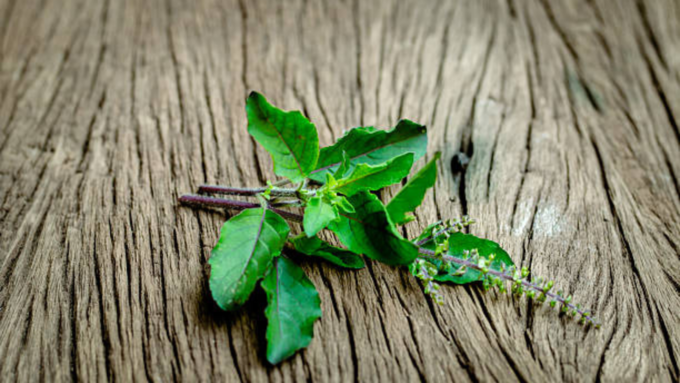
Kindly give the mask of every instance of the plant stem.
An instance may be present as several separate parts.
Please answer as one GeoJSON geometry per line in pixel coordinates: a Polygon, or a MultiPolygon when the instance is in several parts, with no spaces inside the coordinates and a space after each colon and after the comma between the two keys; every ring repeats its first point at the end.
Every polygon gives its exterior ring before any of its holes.
{"type": "Polygon", "coordinates": [[[212,194],[235,195],[252,196],[264,192],[267,188],[243,188],[229,187],[214,185],[200,185],[198,189],[198,193],[212,194]]]}
{"type": "MultiPolygon", "coordinates": [[[[521,283],[524,287],[534,291],[540,294],[544,294],[548,297],[577,312],[589,322],[594,325],[599,324],[592,315],[586,315],[587,311],[577,307],[576,305],[566,302],[565,298],[549,291],[546,291],[541,287],[522,278],[521,283]]],[[[485,273],[478,265],[467,260],[446,255],[441,255],[441,259],[485,273]]],[[[515,281],[512,276],[499,271],[489,269],[487,273],[508,282],[514,283],[515,281]]],[[[419,253],[426,255],[420,258],[438,260],[440,259],[432,250],[419,247],[419,253]]]]}
{"type": "MultiPolygon", "coordinates": [[[[198,191],[199,193],[214,194],[230,195],[253,196],[264,192],[268,189],[264,187],[256,188],[243,188],[214,185],[200,185],[198,191]]],[[[274,188],[269,192],[273,196],[284,196],[297,197],[297,189],[280,189],[274,188]]]]}
{"type": "MultiPolygon", "coordinates": [[[[189,205],[206,207],[207,206],[241,210],[251,208],[258,208],[262,206],[260,204],[241,201],[231,200],[205,196],[189,194],[191,195],[184,195],[179,198],[179,202],[189,205]]],[[[267,208],[283,217],[283,218],[298,222],[302,222],[302,216],[284,210],[278,209],[270,205],[267,208]]]]}

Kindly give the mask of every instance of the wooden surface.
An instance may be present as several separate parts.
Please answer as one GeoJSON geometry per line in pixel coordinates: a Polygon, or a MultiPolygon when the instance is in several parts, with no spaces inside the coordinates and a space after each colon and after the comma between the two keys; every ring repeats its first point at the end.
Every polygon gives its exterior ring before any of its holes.
{"type": "Polygon", "coordinates": [[[678,178],[680,173],[680,3],[671,0],[473,1],[93,1],[0,0],[0,380],[5,381],[326,381],[677,381],[680,376],[680,207],[678,178]],[[430,128],[429,153],[443,151],[439,180],[406,232],[412,237],[429,221],[469,214],[480,222],[470,232],[501,242],[516,262],[552,279],[598,313],[605,325],[601,331],[586,330],[552,310],[471,287],[445,287],[446,306],[434,307],[408,272],[370,262],[367,268],[352,273],[312,262],[304,265],[321,294],[323,315],[310,348],[277,367],[266,366],[262,293],[237,313],[222,313],[211,300],[207,286],[209,253],[227,214],[180,208],[175,199],[203,182],[255,186],[273,178],[269,156],[247,136],[244,103],[248,91],[257,89],[282,108],[303,110],[319,127],[321,144],[329,144],[348,128],[359,125],[392,126],[401,116],[424,123],[430,128]],[[468,169],[453,174],[448,161],[461,150],[472,158],[468,169]]]}

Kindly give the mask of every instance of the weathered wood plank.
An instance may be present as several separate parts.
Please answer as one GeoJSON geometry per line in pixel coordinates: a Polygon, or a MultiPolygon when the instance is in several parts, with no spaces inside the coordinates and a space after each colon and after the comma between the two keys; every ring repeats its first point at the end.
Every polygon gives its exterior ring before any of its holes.
{"type": "Polygon", "coordinates": [[[675,1],[592,0],[548,1],[236,1],[71,1],[1,0],[0,5],[0,375],[5,381],[66,380],[367,381],[582,381],[676,381],[680,376],[680,204],[678,180],[680,172],[680,4],[675,1]],[[273,178],[269,156],[247,135],[243,100],[251,89],[259,90],[278,106],[300,109],[317,124],[323,145],[339,137],[344,129],[359,125],[390,126],[402,116],[427,124],[431,133],[429,152],[442,151],[445,166],[460,151],[472,159],[462,173],[442,165],[436,187],[405,232],[411,236],[430,221],[468,214],[479,222],[471,231],[501,242],[516,262],[556,281],[605,320],[602,331],[587,330],[549,310],[472,287],[445,287],[446,306],[434,307],[407,272],[371,262],[365,270],[347,272],[316,263],[303,265],[321,293],[324,315],[307,350],[275,368],[264,363],[262,294],[236,313],[223,313],[213,304],[207,286],[209,252],[227,215],[181,208],[175,199],[203,182],[255,186],[273,178]]]}

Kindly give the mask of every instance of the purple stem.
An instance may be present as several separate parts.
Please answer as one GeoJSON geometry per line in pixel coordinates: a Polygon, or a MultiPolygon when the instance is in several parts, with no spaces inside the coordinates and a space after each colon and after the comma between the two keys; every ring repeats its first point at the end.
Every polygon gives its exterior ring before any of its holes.
{"type": "MultiPolygon", "coordinates": [[[[241,210],[251,208],[257,208],[261,207],[260,204],[241,201],[231,200],[205,196],[189,194],[190,195],[184,195],[179,198],[179,201],[184,204],[198,206],[208,206],[241,210]]],[[[279,209],[272,206],[268,206],[268,209],[291,221],[302,222],[303,217],[294,213],[279,209]]]]}
{"type": "MultiPolygon", "coordinates": [[[[259,188],[244,188],[230,187],[215,185],[200,185],[198,191],[200,193],[230,195],[253,196],[257,194],[265,192],[268,189],[263,187],[259,188]]],[[[297,189],[277,189],[275,188],[270,191],[271,196],[290,196],[297,197],[297,189]]]]}

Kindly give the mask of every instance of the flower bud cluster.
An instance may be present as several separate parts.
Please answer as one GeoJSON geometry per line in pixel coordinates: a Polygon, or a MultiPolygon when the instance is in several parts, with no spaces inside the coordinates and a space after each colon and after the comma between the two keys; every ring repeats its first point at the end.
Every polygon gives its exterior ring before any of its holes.
{"type": "MultiPolygon", "coordinates": [[[[601,325],[590,311],[586,310],[579,304],[572,304],[572,296],[566,296],[562,291],[552,292],[554,281],[538,277],[529,278],[529,271],[527,267],[518,268],[514,266],[508,267],[504,264],[500,264],[500,269],[491,267],[496,256],[492,254],[487,257],[480,256],[477,250],[465,251],[461,258],[451,256],[442,251],[420,248],[420,253],[426,255],[416,261],[423,262],[434,267],[427,259],[443,261],[442,267],[459,267],[452,275],[457,276],[463,275],[471,269],[482,273],[480,278],[485,292],[496,287],[501,294],[509,291],[512,295],[519,297],[524,296],[540,304],[548,303],[554,308],[557,304],[561,305],[561,311],[572,317],[579,316],[579,323],[592,325],[599,329],[601,325]]],[[[438,271],[435,266],[434,271],[428,270],[429,275],[435,275],[438,271]]],[[[439,243],[435,236],[435,243],[439,243]]]]}
{"type": "Polygon", "coordinates": [[[440,292],[440,285],[434,282],[434,277],[438,271],[436,266],[429,262],[423,259],[419,259],[415,261],[416,272],[415,276],[423,282],[425,286],[423,291],[427,294],[440,306],[444,304],[443,297],[440,292]]]}
{"type": "Polygon", "coordinates": [[[460,232],[466,227],[475,223],[475,221],[471,219],[467,215],[460,218],[440,221],[430,226],[427,230],[428,235],[423,236],[415,243],[420,246],[434,239],[436,242],[439,238],[447,243],[450,233],[460,232]]]}

